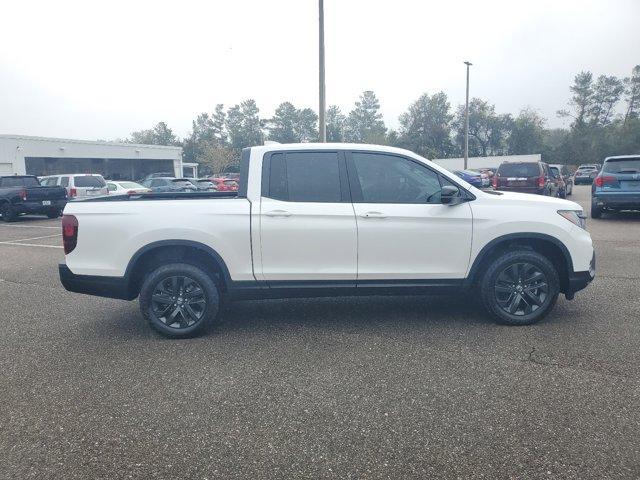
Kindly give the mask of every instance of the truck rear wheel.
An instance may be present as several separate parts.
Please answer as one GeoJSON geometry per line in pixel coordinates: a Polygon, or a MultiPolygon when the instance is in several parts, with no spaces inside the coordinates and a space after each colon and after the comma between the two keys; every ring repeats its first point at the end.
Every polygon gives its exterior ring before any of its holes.
{"type": "Polygon", "coordinates": [[[179,263],[174,263],[159,267],[148,274],[143,283],[140,293],[140,306],[142,314],[153,328],[164,335],[175,338],[181,338],[195,336],[201,334],[215,322],[220,306],[220,297],[218,288],[211,277],[205,272],[199,268],[189,264],[179,263]]]}
{"type": "Polygon", "coordinates": [[[527,325],[535,323],[540,320],[549,313],[555,304],[559,293],[559,279],[557,271],[551,262],[544,256],[536,252],[528,250],[517,250],[502,254],[489,265],[482,279],[481,286],[481,294],[483,303],[486,309],[498,323],[510,325],[527,325]]]}

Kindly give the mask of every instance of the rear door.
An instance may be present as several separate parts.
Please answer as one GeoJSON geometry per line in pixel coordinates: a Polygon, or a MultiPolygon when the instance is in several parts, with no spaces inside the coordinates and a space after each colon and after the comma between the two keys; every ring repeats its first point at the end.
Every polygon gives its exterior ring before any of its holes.
{"type": "Polygon", "coordinates": [[[355,151],[348,154],[347,163],[349,179],[358,229],[358,286],[377,280],[435,280],[464,278],[468,267],[472,237],[472,214],[469,201],[450,207],[441,203],[440,194],[442,186],[452,184],[445,177],[418,161],[394,154],[355,151]]]}
{"type": "Polygon", "coordinates": [[[354,210],[349,197],[344,156],[340,151],[288,151],[267,153],[263,161],[262,194],[260,205],[260,245],[262,257],[261,273],[271,286],[280,286],[299,281],[324,282],[339,281],[341,285],[355,285],[357,262],[357,231],[354,210]]]}

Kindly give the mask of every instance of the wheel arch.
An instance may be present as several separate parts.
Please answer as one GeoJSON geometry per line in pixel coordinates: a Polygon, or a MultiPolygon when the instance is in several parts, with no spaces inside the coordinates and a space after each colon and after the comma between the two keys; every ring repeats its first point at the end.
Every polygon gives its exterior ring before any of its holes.
{"type": "Polygon", "coordinates": [[[543,255],[558,267],[558,272],[562,293],[567,292],[569,287],[569,276],[573,271],[573,262],[569,250],[559,239],[546,234],[531,232],[521,232],[504,235],[493,239],[483,247],[475,258],[467,276],[467,284],[477,283],[481,274],[484,270],[485,265],[504,252],[516,248],[530,249],[543,255]]]}
{"type": "Polygon", "coordinates": [[[209,246],[202,243],[188,240],[163,240],[148,244],[141,248],[133,255],[126,268],[125,277],[128,289],[134,297],[139,293],[145,274],[157,266],[172,262],[184,262],[202,268],[211,275],[224,292],[232,282],[227,265],[217,251],[209,246]]]}

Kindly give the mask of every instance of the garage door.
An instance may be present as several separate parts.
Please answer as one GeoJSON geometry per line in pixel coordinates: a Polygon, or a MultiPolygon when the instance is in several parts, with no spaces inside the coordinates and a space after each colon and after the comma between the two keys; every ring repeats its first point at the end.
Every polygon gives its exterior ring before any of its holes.
{"type": "Polygon", "coordinates": [[[0,163],[0,175],[11,175],[13,174],[13,170],[12,165],[11,163],[0,163]]]}

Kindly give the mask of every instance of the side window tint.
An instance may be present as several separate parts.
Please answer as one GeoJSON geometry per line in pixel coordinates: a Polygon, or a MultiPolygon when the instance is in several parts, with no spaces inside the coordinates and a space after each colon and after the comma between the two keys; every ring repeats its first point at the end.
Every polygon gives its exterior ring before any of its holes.
{"type": "Polygon", "coordinates": [[[69,177],[61,177],[60,180],[60,186],[64,187],[68,187],[69,185],[69,177]]]}
{"type": "Polygon", "coordinates": [[[394,155],[353,152],[352,158],[356,176],[362,192],[362,203],[388,203],[411,204],[440,203],[440,192],[441,188],[439,175],[426,167],[407,159],[394,155]]]}
{"type": "Polygon", "coordinates": [[[269,189],[270,197],[275,199],[284,200],[284,201],[288,200],[288,196],[286,176],[285,155],[281,153],[271,155],[271,160],[269,176],[269,189]]]}
{"type": "Polygon", "coordinates": [[[289,152],[272,154],[269,176],[269,198],[295,202],[314,202],[337,203],[341,201],[341,193],[338,156],[336,152],[289,152]]]}

